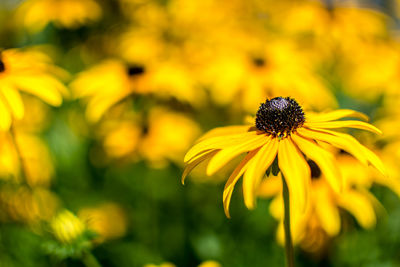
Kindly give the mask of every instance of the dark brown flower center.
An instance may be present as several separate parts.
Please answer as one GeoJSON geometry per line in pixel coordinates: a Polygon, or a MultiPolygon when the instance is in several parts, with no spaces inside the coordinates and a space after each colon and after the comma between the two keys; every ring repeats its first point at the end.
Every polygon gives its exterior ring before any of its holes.
{"type": "Polygon", "coordinates": [[[305,121],[305,116],[303,111],[300,105],[293,99],[289,97],[284,98],[282,97],[278,97],[268,100],[267,98],[266,102],[261,104],[257,112],[256,117],[256,128],[269,134],[275,137],[279,137],[280,138],[288,136],[298,128],[302,126],[305,121]]]}
{"type": "Polygon", "coordinates": [[[127,67],[127,73],[130,77],[137,76],[138,76],[144,73],[145,71],[145,67],[141,65],[131,65],[127,67]]]}

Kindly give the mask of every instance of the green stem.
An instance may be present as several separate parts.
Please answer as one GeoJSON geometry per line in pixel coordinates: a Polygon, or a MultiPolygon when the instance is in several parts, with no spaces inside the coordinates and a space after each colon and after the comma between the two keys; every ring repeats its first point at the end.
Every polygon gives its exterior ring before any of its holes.
{"type": "Polygon", "coordinates": [[[290,209],[289,192],[287,184],[285,180],[285,178],[282,173],[283,196],[284,204],[284,220],[285,242],[286,265],[288,267],[294,267],[294,253],[292,240],[291,236],[290,221],[290,209]]]}
{"type": "Polygon", "coordinates": [[[92,253],[88,252],[82,256],[82,260],[86,267],[101,267],[100,263],[98,261],[93,255],[92,253]]]}

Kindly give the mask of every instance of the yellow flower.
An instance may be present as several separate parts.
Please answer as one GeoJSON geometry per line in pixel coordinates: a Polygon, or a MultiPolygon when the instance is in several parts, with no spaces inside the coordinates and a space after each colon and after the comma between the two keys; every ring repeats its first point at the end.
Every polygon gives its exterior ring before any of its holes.
{"type": "MultiPolygon", "coordinates": [[[[308,161],[312,174],[310,196],[310,200],[305,212],[301,216],[291,211],[292,219],[291,229],[294,243],[299,243],[306,250],[314,252],[322,247],[330,237],[338,236],[341,226],[341,219],[339,209],[341,208],[353,215],[361,227],[366,228],[372,228],[376,223],[376,214],[381,208],[380,204],[377,199],[368,192],[368,190],[374,182],[388,186],[387,179],[378,173],[372,171],[361,164],[354,158],[346,154],[337,155],[337,166],[344,180],[343,192],[338,193],[333,190],[319,167],[312,161],[308,161]]],[[[277,235],[279,243],[283,244],[284,240],[283,219],[283,201],[281,193],[282,181],[281,177],[279,176],[271,176],[262,183],[259,189],[259,195],[265,197],[275,196],[270,206],[271,214],[280,221],[277,235]]],[[[396,189],[390,185],[390,189],[396,189]]],[[[397,190],[399,182],[396,183],[397,190]]]]}
{"type": "Polygon", "coordinates": [[[56,195],[46,189],[38,187],[36,188],[30,188],[23,186],[16,188],[12,186],[3,186],[0,191],[0,207],[2,214],[1,219],[6,221],[8,220],[26,223],[31,225],[41,221],[39,220],[50,220],[54,215],[59,205],[59,201],[56,195]]]}
{"type": "Polygon", "coordinates": [[[24,114],[24,106],[19,90],[36,96],[45,102],[53,106],[61,106],[63,94],[67,94],[67,90],[63,84],[52,75],[52,71],[57,70],[51,62],[49,58],[44,54],[38,51],[23,51],[19,49],[9,49],[1,52],[0,57],[0,82],[1,86],[0,93],[0,130],[8,130],[11,124],[14,119],[18,120],[23,118],[24,114]]]}
{"type": "Polygon", "coordinates": [[[98,20],[102,14],[101,8],[97,2],[93,0],[27,0],[17,9],[17,19],[18,23],[21,23],[32,32],[40,32],[48,23],[53,22],[57,27],[72,28],[76,28],[89,22],[98,20]]]}
{"type": "Polygon", "coordinates": [[[115,119],[109,116],[102,124],[100,131],[100,136],[103,140],[103,145],[108,156],[115,158],[127,158],[135,160],[139,157],[146,159],[154,166],[160,167],[165,165],[169,161],[180,162],[185,152],[191,144],[200,134],[200,127],[192,120],[183,114],[169,110],[165,108],[158,107],[153,109],[149,112],[148,119],[141,125],[139,116],[126,111],[122,118],[115,119]]]}
{"type": "Polygon", "coordinates": [[[85,224],[81,220],[68,210],[64,210],[55,216],[50,223],[50,225],[53,234],[56,239],[63,243],[71,243],[77,239],[82,235],[86,228],[85,224]]]}
{"type": "Polygon", "coordinates": [[[253,110],[254,105],[258,104],[265,99],[273,96],[279,94],[291,95],[303,103],[307,107],[320,110],[324,110],[328,108],[333,108],[337,106],[336,100],[328,88],[324,86],[323,82],[312,70],[312,65],[306,57],[294,48],[292,44],[288,42],[265,40],[269,44],[263,49],[257,49],[255,53],[250,53],[241,49],[230,49],[223,47],[223,51],[218,51],[208,66],[204,67],[204,75],[203,79],[205,83],[211,85],[210,91],[212,99],[218,104],[231,104],[240,101],[239,103],[243,109],[249,112],[253,110]]]}
{"type": "Polygon", "coordinates": [[[337,128],[357,128],[366,130],[376,133],[382,133],[377,128],[365,122],[354,120],[337,121],[346,117],[367,118],[363,114],[350,110],[338,110],[327,113],[317,114],[305,114],[299,104],[294,99],[288,98],[276,97],[261,104],[257,113],[255,125],[222,127],[212,130],[199,139],[197,143],[187,152],[184,159],[186,167],[182,177],[182,183],[188,173],[202,161],[210,159],[207,168],[207,174],[212,175],[233,158],[243,153],[247,154],[228,179],[224,189],[223,198],[225,213],[229,218],[229,205],[234,186],[243,174],[243,191],[245,205],[251,210],[255,205],[255,194],[264,175],[276,158],[278,166],[288,185],[292,209],[300,212],[305,210],[310,189],[310,169],[303,154],[317,163],[332,188],[339,193],[343,188],[340,174],[336,167],[335,157],[318,143],[327,143],[344,150],[348,152],[364,164],[371,164],[383,173],[384,167],[380,159],[371,151],[362,145],[351,135],[330,130],[337,128]]]}
{"type": "Polygon", "coordinates": [[[142,155],[152,163],[158,165],[164,165],[169,160],[176,162],[180,162],[185,152],[190,146],[193,141],[200,135],[200,128],[193,120],[182,114],[161,108],[157,108],[152,110],[150,114],[147,132],[140,144],[140,150],[142,155]]]}
{"type": "Polygon", "coordinates": [[[200,267],[221,267],[221,263],[220,265],[218,262],[210,260],[211,261],[207,261],[203,262],[199,265],[197,266],[200,267]]]}
{"type": "Polygon", "coordinates": [[[124,211],[121,207],[116,204],[112,203],[106,203],[94,208],[87,208],[81,209],[78,213],[78,217],[83,221],[87,223],[87,228],[93,231],[100,236],[95,240],[98,242],[103,242],[104,240],[113,239],[121,237],[125,234],[127,227],[127,219],[124,211]]]}
{"type": "Polygon", "coordinates": [[[146,85],[147,79],[145,66],[139,65],[133,65],[129,66],[121,61],[115,59],[111,59],[102,62],[86,71],[80,73],[74,81],[70,85],[72,90],[76,97],[81,98],[88,98],[88,103],[86,113],[87,118],[92,122],[97,122],[104,114],[107,110],[121,100],[134,93],[147,93],[148,89],[146,85]]]}

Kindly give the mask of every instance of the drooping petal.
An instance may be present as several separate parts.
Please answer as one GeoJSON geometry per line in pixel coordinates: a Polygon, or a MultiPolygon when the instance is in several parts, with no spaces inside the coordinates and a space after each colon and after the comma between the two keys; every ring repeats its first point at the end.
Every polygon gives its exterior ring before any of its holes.
{"type": "Polygon", "coordinates": [[[382,134],[382,133],[379,129],[372,125],[368,123],[360,121],[332,121],[330,122],[308,122],[304,123],[304,127],[308,127],[309,128],[318,130],[320,128],[332,129],[337,128],[353,128],[366,130],[378,134],[382,134]]]}
{"type": "Polygon", "coordinates": [[[340,230],[340,218],[339,211],[337,207],[332,198],[331,192],[329,192],[329,188],[324,185],[316,188],[313,191],[316,203],[314,204],[316,214],[318,217],[322,227],[330,236],[334,236],[338,234],[340,230]]]}
{"type": "Polygon", "coordinates": [[[348,109],[339,109],[341,110],[336,110],[331,112],[323,113],[308,113],[307,116],[306,121],[309,122],[322,122],[331,121],[347,117],[350,118],[358,118],[367,121],[369,120],[368,116],[364,114],[363,113],[348,109]]]}
{"type": "Polygon", "coordinates": [[[344,133],[340,133],[332,131],[320,129],[317,131],[304,128],[300,128],[296,131],[304,137],[325,142],[344,150],[351,154],[361,162],[365,164],[371,163],[375,168],[383,174],[387,174],[384,165],[380,159],[371,151],[367,148],[360,144],[355,138],[350,135],[344,133]]]}
{"type": "Polygon", "coordinates": [[[270,165],[271,165],[275,158],[278,150],[278,142],[276,138],[269,137],[269,141],[264,145],[254,157],[249,164],[248,168],[244,174],[243,183],[243,187],[244,201],[247,208],[253,209],[255,205],[255,198],[254,196],[257,190],[263,176],[270,165]]]}
{"type": "Polygon", "coordinates": [[[288,185],[290,198],[292,199],[292,203],[296,203],[297,207],[302,211],[304,211],[306,207],[306,203],[308,198],[308,192],[310,180],[310,170],[308,164],[305,160],[303,156],[293,142],[290,137],[284,139],[279,142],[278,155],[278,163],[280,170],[283,174],[286,181],[288,185]]]}
{"type": "Polygon", "coordinates": [[[207,175],[211,176],[228,162],[237,156],[241,154],[255,149],[262,146],[267,142],[268,142],[270,138],[264,135],[257,135],[251,137],[244,142],[234,146],[229,147],[225,149],[221,149],[210,161],[207,167],[207,175]]]}
{"type": "Polygon", "coordinates": [[[214,151],[209,151],[209,152],[204,154],[200,157],[186,165],[181,179],[182,184],[184,184],[185,180],[185,179],[190,172],[198,165],[203,161],[204,161],[213,156],[219,151],[216,150],[212,150],[214,151]]]}
{"type": "Polygon", "coordinates": [[[230,218],[229,207],[234,187],[237,182],[246,170],[248,166],[249,162],[256,154],[259,150],[260,149],[255,149],[257,150],[250,151],[246,156],[235,169],[229,178],[225,185],[225,187],[223,193],[223,198],[224,210],[227,217],[230,218]]]}
{"type": "Polygon", "coordinates": [[[349,191],[339,197],[338,204],[342,207],[350,212],[357,220],[360,225],[365,228],[370,228],[376,224],[376,217],[374,209],[372,204],[367,197],[359,192],[353,190],[349,191]]]}
{"type": "Polygon", "coordinates": [[[328,182],[331,186],[336,192],[341,192],[343,184],[342,176],[337,167],[338,166],[334,157],[330,152],[322,148],[315,143],[310,140],[294,134],[292,138],[299,148],[307,157],[316,162],[319,167],[326,178],[328,182]]]}
{"type": "Polygon", "coordinates": [[[256,132],[248,132],[244,133],[225,136],[221,136],[205,139],[194,145],[186,154],[184,158],[184,162],[188,162],[191,158],[204,151],[210,149],[221,149],[237,145],[257,136],[256,132]]]}
{"type": "Polygon", "coordinates": [[[249,130],[252,126],[246,125],[245,126],[241,125],[237,125],[233,126],[219,127],[211,130],[206,133],[198,139],[198,142],[212,137],[225,136],[234,134],[238,134],[248,132],[249,130]]]}
{"type": "Polygon", "coordinates": [[[22,76],[17,78],[13,80],[15,84],[19,89],[38,97],[50,105],[57,106],[61,105],[62,101],[62,96],[61,92],[67,90],[63,84],[54,78],[45,75],[41,75],[41,77],[22,76]]]}
{"type": "Polygon", "coordinates": [[[24,115],[24,104],[23,104],[21,96],[16,89],[11,87],[6,84],[2,84],[0,89],[4,97],[4,99],[7,103],[15,119],[21,119],[24,115]]]}
{"type": "Polygon", "coordinates": [[[11,115],[6,105],[2,99],[0,99],[0,130],[6,131],[10,128],[12,121],[11,115]]]}

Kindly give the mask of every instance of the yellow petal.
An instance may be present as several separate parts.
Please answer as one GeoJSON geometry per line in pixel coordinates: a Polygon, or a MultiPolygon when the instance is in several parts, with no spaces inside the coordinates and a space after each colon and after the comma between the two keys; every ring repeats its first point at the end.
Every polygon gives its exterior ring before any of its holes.
{"type": "Polygon", "coordinates": [[[318,217],[322,227],[330,236],[334,236],[338,234],[340,230],[340,217],[339,212],[337,207],[333,201],[331,194],[326,186],[321,186],[323,187],[318,187],[314,188],[315,200],[316,202],[314,206],[317,217],[318,217]]]}
{"type": "Polygon", "coordinates": [[[286,181],[289,189],[289,193],[292,203],[296,203],[300,212],[305,210],[308,197],[308,192],[310,180],[310,170],[308,164],[296,146],[293,142],[290,137],[284,139],[279,142],[278,155],[278,163],[280,170],[283,174],[286,181]]]}
{"type": "Polygon", "coordinates": [[[207,167],[207,175],[211,176],[228,162],[235,157],[241,154],[255,149],[265,144],[270,138],[264,135],[256,135],[249,137],[249,139],[242,143],[237,144],[239,145],[229,147],[225,149],[221,149],[210,161],[207,167]]]}
{"type": "Polygon", "coordinates": [[[278,142],[276,138],[269,137],[269,142],[264,145],[254,157],[249,164],[248,168],[244,174],[243,183],[243,187],[244,201],[247,208],[253,209],[255,205],[255,199],[254,195],[256,192],[263,176],[270,165],[271,165],[275,158],[278,150],[278,142]]]}
{"type": "Polygon", "coordinates": [[[0,130],[7,131],[10,127],[12,122],[11,115],[7,107],[4,102],[0,99],[0,130]]]}
{"type": "Polygon", "coordinates": [[[233,190],[235,185],[239,179],[243,174],[247,168],[249,163],[249,162],[259,150],[260,149],[255,149],[257,150],[250,151],[246,156],[235,169],[229,178],[225,185],[225,187],[223,193],[223,198],[224,210],[227,217],[230,218],[229,207],[233,190]]]}
{"type": "Polygon", "coordinates": [[[229,135],[225,136],[212,137],[212,138],[205,139],[194,145],[186,154],[184,158],[184,162],[188,162],[191,158],[204,151],[210,149],[221,149],[226,148],[230,146],[234,146],[246,141],[247,140],[251,137],[257,135],[255,131],[251,132],[248,132],[240,134],[229,135]]]}
{"type": "Polygon", "coordinates": [[[326,130],[319,129],[318,131],[304,128],[300,128],[296,131],[301,135],[311,139],[323,141],[329,143],[334,146],[343,149],[351,154],[361,162],[365,164],[371,163],[375,168],[383,174],[386,175],[386,171],[384,165],[380,159],[371,151],[359,143],[355,138],[350,135],[342,133],[326,130]]]}
{"type": "Polygon", "coordinates": [[[24,105],[22,101],[22,99],[20,95],[16,89],[6,85],[2,85],[0,89],[4,97],[4,98],[8,105],[15,119],[21,119],[24,115],[24,105]]]}
{"type": "Polygon", "coordinates": [[[306,121],[309,122],[320,122],[331,121],[347,117],[352,118],[358,118],[367,121],[369,120],[368,116],[364,114],[363,113],[348,109],[339,109],[341,110],[336,110],[331,112],[325,113],[308,113],[306,117],[306,121]]]}
{"type": "Polygon", "coordinates": [[[341,192],[343,184],[342,178],[341,174],[338,169],[338,166],[334,157],[329,151],[327,151],[308,139],[302,137],[294,134],[292,138],[299,148],[307,157],[316,162],[319,167],[330,185],[337,192],[341,192]]]}
{"type": "Polygon", "coordinates": [[[184,184],[186,178],[189,173],[198,165],[203,161],[204,161],[213,156],[218,152],[216,151],[211,151],[209,152],[204,154],[200,157],[190,163],[186,165],[181,179],[182,184],[184,184]]]}
{"type": "Polygon", "coordinates": [[[23,76],[19,77],[15,77],[14,82],[16,87],[20,88],[19,89],[36,96],[51,105],[56,106],[61,105],[62,101],[62,96],[60,92],[67,90],[64,85],[57,80],[49,76],[45,75],[42,75],[39,77],[23,76]]]}
{"type": "Polygon", "coordinates": [[[360,225],[365,228],[370,228],[375,225],[376,221],[376,217],[374,209],[372,204],[366,196],[356,191],[352,190],[342,194],[338,200],[338,204],[342,207],[350,212],[357,220],[360,225]]]}
{"type": "Polygon", "coordinates": [[[249,131],[249,127],[250,128],[253,126],[245,125],[247,126],[240,125],[238,126],[233,126],[221,127],[215,128],[209,131],[199,138],[198,141],[200,141],[213,137],[224,136],[228,135],[244,133],[249,131]]]}
{"type": "Polygon", "coordinates": [[[382,133],[379,129],[372,125],[368,123],[360,121],[334,121],[330,122],[308,122],[304,124],[305,127],[312,128],[316,128],[317,131],[320,128],[325,128],[329,129],[338,128],[354,128],[366,130],[378,134],[382,134],[382,133]]]}

